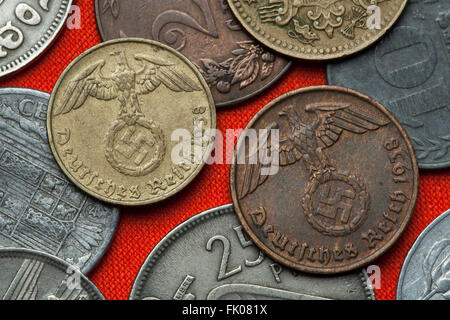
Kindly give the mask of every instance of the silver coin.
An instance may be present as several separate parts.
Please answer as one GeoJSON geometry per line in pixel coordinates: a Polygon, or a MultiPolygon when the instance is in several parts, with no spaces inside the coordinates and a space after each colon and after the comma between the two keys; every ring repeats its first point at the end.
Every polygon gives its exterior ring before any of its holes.
{"type": "Polygon", "coordinates": [[[410,250],[404,262],[399,278],[397,292],[397,299],[402,300],[450,300],[450,210],[448,210],[433,221],[419,236],[410,250]]]}
{"type": "Polygon", "coordinates": [[[140,271],[133,286],[130,298],[135,300],[172,299],[230,300],[245,299],[290,299],[294,300],[315,299],[374,299],[374,292],[368,288],[367,274],[360,272],[337,276],[319,276],[299,273],[281,266],[263,255],[248,238],[238,221],[232,205],[225,205],[199,214],[178,226],[159,242],[147,258],[140,271]]]}
{"type": "Polygon", "coordinates": [[[0,300],[104,300],[104,298],[98,289],[78,270],[66,262],[58,258],[38,251],[26,249],[0,249],[0,300]]]}
{"type": "MultiPolygon", "coordinates": [[[[118,209],[104,204],[78,190],[66,177],[59,168],[53,157],[47,139],[46,116],[49,94],[35,90],[18,88],[0,88],[0,247],[21,247],[34,249],[52,254],[80,267],[85,274],[96,264],[107,248],[117,225],[119,213],[118,209]]],[[[77,165],[76,160],[73,165],[77,165]]]]}
{"type": "Polygon", "coordinates": [[[0,0],[0,77],[7,75],[20,69],[27,65],[39,56],[50,44],[55,38],[60,30],[63,26],[70,11],[72,0],[0,0]]]}

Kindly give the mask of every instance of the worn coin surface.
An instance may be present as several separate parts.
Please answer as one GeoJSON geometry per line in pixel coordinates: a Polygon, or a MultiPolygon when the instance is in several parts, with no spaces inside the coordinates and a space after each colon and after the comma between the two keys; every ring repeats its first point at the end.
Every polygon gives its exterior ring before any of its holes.
{"type": "Polygon", "coordinates": [[[108,41],[89,49],[72,62],[59,78],[52,93],[49,105],[48,124],[50,145],[57,161],[68,177],[79,187],[96,198],[112,203],[123,205],[140,205],[152,203],[167,198],[182,189],[198,174],[211,150],[213,137],[212,130],[216,125],[215,106],[208,86],[196,67],[177,51],[159,42],[135,38],[108,41]]]}
{"type": "Polygon", "coordinates": [[[379,101],[391,111],[405,128],[412,140],[419,162],[419,167],[427,169],[449,167],[450,161],[450,1],[446,0],[427,1],[423,0],[413,0],[408,3],[404,13],[395,27],[383,40],[374,47],[348,60],[328,65],[328,80],[330,84],[346,86],[360,91],[373,97],[379,101]]]}
{"type": "Polygon", "coordinates": [[[38,251],[27,249],[18,249],[6,248],[0,250],[0,300],[104,300],[103,296],[100,292],[80,271],[64,261],[54,256],[38,251]]]}
{"type": "Polygon", "coordinates": [[[384,35],[397,20],[405,6],[407,0],[260,0],[228,0],[229,5],[246,30],[262,43],[276,51],[295,58],[314,60],[325,60],[339,58],[353,54],[367,47],[384,35]]]}
{"type": "Polygon", "coordinates": [[[315,273],[337,273],[359,268],[383,254],[398,238],[406,226],[413,212],[418,192],[418,167],[410,140],[395,118],[379,103],[353,90],[329,86],[315,86],[292,91],[272,101],[257,113],[239,139],[230,174],[231,193],[236,211],[243,226],[257,246],[279,263],[303,271],[315,273]]]}
{"type": "Polygon", "coordinates": [[[266,257],[250,241],[238,221],[232,205],[225,205],[199,214],[183,223],[170,232],[151,252],[141,269],[135,282],[129,299],[165,299],[186,300],[201,299],[205,300],[256,299],[290,299],[294,300],[325,299],[374,299],[374,292],[368,288],[367,274],[363,271],[337,276],[328,277],[304,274],[285,268],[266,257]]]}
{"type": "Polygon", "coordinates": [[[450,270],[450,210],[448,210],[433,221],[421,234],[417,239],[407,255],[400,274],[397,291],[397,299],[402,300],[450,300],[450,286],[449,282],[450,270]]]}
{"type": "Polygon", "coordinates": [[[107,248],[117,225],[119,213],[118,209],[106,205],[86,195],[68,181],[55,162],[48,143],[46,125],[49,94],[35,90],[20,88],[0,88],[0,247],[24,247],[47,252],[79,266],[82,271],[86,273],[96,264],[107,248]]]}
{"type": "Polygon", "coordinates": [[[128,1],[95,0],[97,23],[103,40],[132,36],[156,40],[169,45],[178,50],[196,64],[202,73],[211,89],[217,107],[224,106],[240,102],[253,96],[264,90],[275,81],[287,70],[290,65],[289,61],[282,57],[275,55],[263,47],[248,34],[235,19],[228,5],[226,0],[193,0],[181,1],[177,0],[161,1],[139,0],[130,5],[128,1]]]}
{"type": "Polygon", "coordinates": [[[32,62],[49,46],[63,26],[70,11],[72,0],[41,0],[37,1],[33,0],[0,0],[0,77],[7,75],[20,69],[32,62]]]}

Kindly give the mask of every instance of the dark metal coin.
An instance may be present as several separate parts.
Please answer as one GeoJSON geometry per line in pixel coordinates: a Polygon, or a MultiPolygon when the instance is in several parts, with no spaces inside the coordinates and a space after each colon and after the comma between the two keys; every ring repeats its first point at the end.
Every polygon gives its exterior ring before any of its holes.
{"type": "Polygon", "coordinates": [[[376,46],[351,59],[328,65],[328,78],[329,84],[346,86],[360,91],[371,96],[379,101],[391,111],[404,126],[412,141],[416,151],[420,168],[428,169],[450,167],[450,161],[450,1],[444,0],[428,1],[424,0],[409,1],[404,12],[395,28],[376,46]]]}
{"type": "Polygon", "coordinates": [[[0,249],[0,300],[104,300],[104,298],[98,289],[78,270],[66,262],[58,258],[45,253],[27,249],[0,249]]]}
{"type": "Polygon", "coordinates": [[[49,94],[31,89],[17,88],[0,88],[0,247],[21,247],[34,249],[55,255],[79,267],[85,274],[93,267],[105,252],[114,233],[118,220],[119,213],[118,209],[104,204],[86,195],[73,185],[60,170],[52,154],[48,143],[46,125],[49,94]]]}
{"type": "Polygon", "coordinates": [[[405,228],[413,212],[418,192],[418,168],[412,145],[404,130],[393,116],[379,103],[353,90],[330,86],[319,86],[294,90],[272,101],[255,115],[238,141],[230,175],[231,193],[236,211],[243,226],[257,246],[279,263],[301,271],[325,274],[343,272],[362,267],[383,254],[398,238],[405,228]]]}
{"type": "Polygon", "coordinates": [[[63,28],[66,19],[70,11],[72,0],[41,0],[37,1],[25,0],[0,0],[0,77],[10,74],[24,67],[30,63],[43,53],[48,46],[53,42],[59,31],[63,28]]]}
{"type": "Polygon", "coordinates": [[[253,245],[241,227],[233,209],[232,205],[225,205],[199,214],[181,224],[169,233],[150,253],[136,279],[129,299],[169,299],[182,300],[205,299],[209,300],[252,299],[292,299],[296,300],[313,299],[351,299],[355,300],[374,299],[374,293],[368,286],[367,274],[363,271],[338,276],[328,277],[299,273],[285,268],[269,259],[253,245]]]}
{"type": "Polygon", "coordinates": [[[449,283],[450,267],[450,210],[448,210],[433,221],[419,236],[410,250],[406,258],[401,271],[398,283],[397,294],[397,299],[402,300],[450,300],[450,287],[449,283]]]}
{"type": "Polygon", "coordinates": [[[290,62],[282,57],[275,55],[262,46],[243,30],[240,24],[235,20],[226,0],[192,0],[182,1],[178,0],[162,1],[138,0],[130,4],[128,0],[95,0],[97,25],[103,40],[109,40],[122,37],[140,37],[160,41],[180,51],[196,65],[202,73],[210,87],[217,107],[238,103],[259,93],[276,81],[290,67],[290,62]]]}

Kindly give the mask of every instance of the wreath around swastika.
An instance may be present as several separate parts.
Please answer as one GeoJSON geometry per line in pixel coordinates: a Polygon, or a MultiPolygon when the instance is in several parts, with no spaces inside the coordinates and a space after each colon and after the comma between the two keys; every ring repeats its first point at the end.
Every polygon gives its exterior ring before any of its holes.
{"type": "Polygon", "coordinates": [[[114,141],[117,133],[121,131],[124,127],[129,126],[125,121],[120,119],[115,121],[106,136],[105,139],[106,144],[105,153],[106,158],[113,168],[126,175],[135,176],[142,176],[148,174],[157,168],[160,164],[165,154],[166,146],[163,132],[159,126],[152,120],[142,118],[137,120],[134,126],[139,125],[149,130],[153,135],[155,142],[155,151],[153,157],[143,165],[139,166],[132,166],[121,163],[114,157],[114,141]]]}
{"type": "Polygon", "coordinates": [[[357,229],[365,219],[370,203],[369,195],[364,184],[360,179],[353,175],[347,175],[333,172],[320,175],[306,186],[306,191],[302,199],[302,206],[304,210],[304,213],[308,221],[314,229],[325,235],[337,237],[347,235],[351,233],[357,229]],[[352,217],[350,222],[343,226],[332,227],[324,224],[317,220],[314,216],[313,201],[312,197],[319,187],[319,186],[331,181],[338,181],[346,183],[352,187],[356,192],[361,207],[358,213],[352,217]]]}

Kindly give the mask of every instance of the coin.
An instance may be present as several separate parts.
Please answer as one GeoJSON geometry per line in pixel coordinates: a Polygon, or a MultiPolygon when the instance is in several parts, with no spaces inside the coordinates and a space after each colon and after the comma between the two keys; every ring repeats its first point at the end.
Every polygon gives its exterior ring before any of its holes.
{"type": "Polygon", "coordinates": [[[393,113],[405,128],[413,143],[419,162],[419,167],[426,169],[450,167],[450,62],[449,28],[450,18],[450,2],[446,0],[428,1],[422,1],[414,0],[409,2],[403,14],[395,28],[376,46],[349,60],[333,63],[328,66],[328,80],[330,84],[346,86],[363,92],[373,97],[382,103],[387,109],[393,113]]]}
{"type": "Polygon", "coordinates": [[[399,278],[397,292],[397,299],[402,300],[450,300],[450,288],[449,284],[450,264],[450,210],[448,210],[433,221],[419,236],[410,250],[404,262],[399,278]]]}
{"type": "Polygon", "coordinates": [[[96,264],[106,250],[113,236],[118,220],[119,210],[106,205],[86,195],[69,182],[58,166],[53,157],[48,143],[46,127],[47,109],[49,94],[31,89],[19,88],[0,88],[0,247],[21,247],[39,250],[57,256],[73,264],[77,264],[85,274],[96,264]]]}
{"type": "Polygon", "coordinates": [[[215,208],[196,215],[178,226],[160,241],[147,258],[136,279],[129,299],[138,300],[161,299],[189,300],[198,299],[206,300],[255,299],[290,299],[294,300],[351,299],[355,300],[374,299],[374,293],[368,286],[367,274],[362,271],[331,277],[302,274],[281,266],[268,258],[254,246],[240,225],[231,204],[215,208]]]}
{"type": "Polygon", "coordinates": [[[34,1],[28,0],[0,0],[0,11],[2,12],[0,22],[0,77],[2,77],[23,68],[37,58],[50,45],[64,25],[66,19],[70,11],[72,0],[57,0],[53,1],[45,0],[34,1]]]}
{"type": "Polygon", "coordinates": [[[235,20],[226,0],[153,1],[145,0],[138,1],[132,6],[124,1],[95,0],[97,22],[103,41],[121,37],[134,36],[160,41],[169,45],[178,50],[195,63],[205,78],[211,90],[217,107],[225,106],[243,101],[263,91],[280,77],[290,67],[290,62],[284,58],[273,54],[254,40],[244,31],[239,23],[235,20]]]}
{"type": "Polygon", "coordinates": [[[84,52],[69,65],[58,80],[52,93],[49,105],[48,124],[50,145],[57,161],[66,175],[78,186],[91,195],[106,202],[123,205],[141,205],[163,200],[181,190],[199,173],[211,151],[216,120],[214,103],[209,88],[197,68],[178,52],[171,48],[155,41],[133,38],[107,41],[84,52]]]}
{"type": "Polygon", "coordinates": [[[54,256],[41,252],[28,249],[15,249],[8,248],[4,249],[0,249],[0,263],[1,267],[0,278],[0,298],[3,300],[105,300],[100,292],[80,271],[64,261],[54,256]]]}
{"type": "Polygon", "coordinates": [[[370,98],[350,89],[330,86],[317,86],[295,90],[281,96],[268,104],[255,115],[239,138],[230,174],[231,192],[235,208],[241,223],[256,245],[277,262],[300,271],[328,274],[349,271],[367,264],[383,254],[398,238],[405,228],[413,212],[418,192],[418,170],[413,148],[407,135],[394,117],[381,105],[370,98]]]}
{"type": "Polygon", "coordinates": [[[326,60],[339,58],[353,54],[364,49],[376,41],[388,31],[398,18],[403,10],[407,0],[264,0],[260,1],[252,0],[227,0],[233,12],[248,32],[266,46],[278,52],[294,58],[312,60],[326,60]]]}

